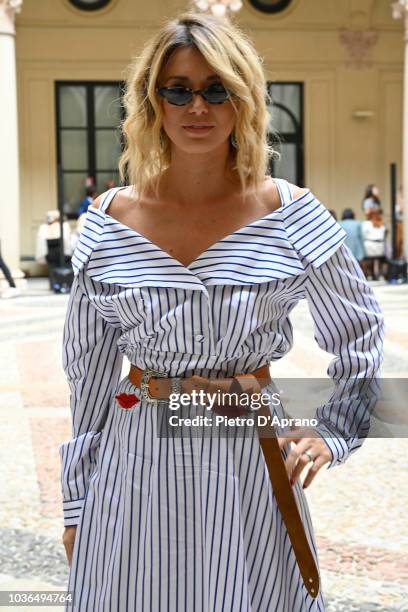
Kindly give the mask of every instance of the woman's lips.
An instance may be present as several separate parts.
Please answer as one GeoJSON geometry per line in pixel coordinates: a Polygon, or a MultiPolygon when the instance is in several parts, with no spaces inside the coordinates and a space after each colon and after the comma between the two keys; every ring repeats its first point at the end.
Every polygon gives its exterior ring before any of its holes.
{"type": "Polygon", "coordinates": [[[184,129],[190,133],[206,133],[212,130],[214,126],[197,127],[183,126],[183,130],[184,129]]]}

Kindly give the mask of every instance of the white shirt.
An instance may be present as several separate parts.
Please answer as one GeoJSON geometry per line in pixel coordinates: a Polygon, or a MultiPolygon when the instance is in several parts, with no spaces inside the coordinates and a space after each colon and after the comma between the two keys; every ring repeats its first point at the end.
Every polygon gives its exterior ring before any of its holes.
{"type": "MultiPolygon", "coordinates": [[[[41,224],[38,229],[36,240],[35,260],[39,263],[46,264],[46,256],[48,252],[47,243],[47,238],[59,238],[60,234],[59,221],[54,223],[59,226],[50,229],[50,225],[46,223],[41,224]]],[[[68,221],[64,221],[63,224],[64,246],[64,255],[71,255],[73,251],[71,240],[71,229],[68,221]]]]}
{"type": "Polygon", "coordinates": [[[371,221],[367,220],[362,223],[362,229],[364,248],[367,257],[380,257],[385,255],[385,238],[387,229],[385,225],[375,226],[371,221]]]}

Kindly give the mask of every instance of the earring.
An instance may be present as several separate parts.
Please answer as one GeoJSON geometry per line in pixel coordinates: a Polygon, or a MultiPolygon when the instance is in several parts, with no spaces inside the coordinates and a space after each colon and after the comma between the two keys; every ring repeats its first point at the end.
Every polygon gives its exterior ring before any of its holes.
{"type": "Polygon", "coordinates": [[[238,149],[238,144],[236,139],[235,130],[233,130],[230,135],[230,141],[232,146],[236,149],[238,149]]]}

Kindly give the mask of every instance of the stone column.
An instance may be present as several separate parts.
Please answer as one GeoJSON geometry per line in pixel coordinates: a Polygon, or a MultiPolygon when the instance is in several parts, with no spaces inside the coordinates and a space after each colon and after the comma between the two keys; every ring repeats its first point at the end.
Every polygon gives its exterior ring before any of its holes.
{"type": "Polygon", "coordinates": [[[404,211],[403,222],[403,232],[404,254],[408,259],[408,0],[401,0],[392,3],[393,17],[404,19],[404,38],[405,42],[404,51],[404,64],[403,99],[403,114],[402,165],[402,173],[398,179],[398,183],[402,182],[404,211]]]}
{"type": "MultiPolygon", "coordinates": [[[[20,231],[19,172],[17,106],[16,76],[15,41],[15,14],[21,10],[23,0],[0,0],[0,85],[1,89],[0,102],[0,187],[1,191],[0,216],[0,237],[2,254],[18,287],[26,283],[23,279],[24,275],[20,268],[20,250],[19,237],[20,231]]],[[[8,284],[0,270],[0,288],[6,288],[8,284]]]]}

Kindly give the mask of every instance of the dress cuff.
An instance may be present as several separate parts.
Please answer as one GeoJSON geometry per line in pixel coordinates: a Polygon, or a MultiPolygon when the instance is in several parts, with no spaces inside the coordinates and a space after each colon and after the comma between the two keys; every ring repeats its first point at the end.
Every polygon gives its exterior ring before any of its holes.
{"type": "Polygon", "coordinates": [[[63,519],[65,527],[70,526],[76,526],[80,521],[80,519],[84,502],[84,497],[83,499],[63,501],[63,519]]]}
{"type": "Polygon", "coordinates": [[[333,426],[331,423],[327,425],[327,422],[320,420],[318,425],[314,427],[317,432],[324,440],[330,451],[332,456],[331,460],[327,465],[327,470],[337,465],[343,464],[347,460],[349,453],[349,449],[345,439],[340,434],[333,426]]]}

